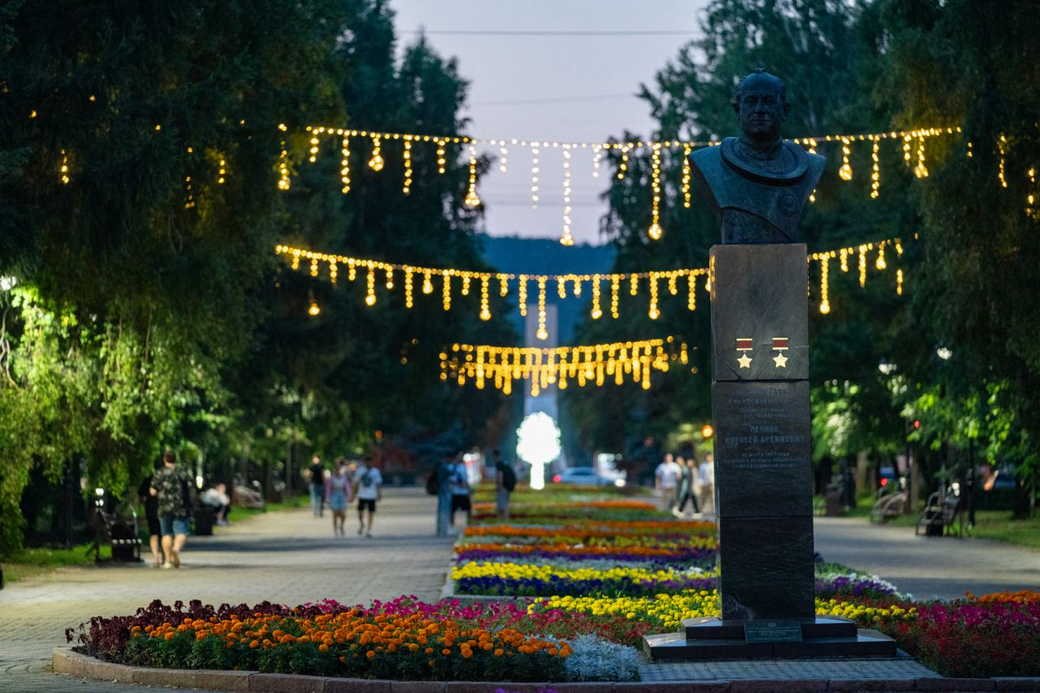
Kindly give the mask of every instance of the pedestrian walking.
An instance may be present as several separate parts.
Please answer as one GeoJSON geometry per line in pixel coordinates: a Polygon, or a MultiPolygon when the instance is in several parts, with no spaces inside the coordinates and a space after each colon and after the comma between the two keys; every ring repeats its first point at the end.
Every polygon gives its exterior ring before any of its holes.
{"type": "Polygon", "coordinates": [[[676,495],[681,469],[670,452],[664,455],[664,459],[657,467],[655,471],[655,487],[657,491],[657,495],[665,500],[669,511],[674,509],[676,502],[676,495]]]}
{"type": "MultiPolygon", "coordinates": [[[[161,567],[164,561],[160,545],[162,532],[159,518],[158,499],[154,489],[154,473],[144,479],[138,489],[138,495],[143,506],[149,535],[149,545],[153,560],[153,566],[157,568],[161,567]]],[[[154,464],[154,472],[158,472],[162,468],[163,464],[161,460],[156,460],[154,464]]]]}
{"type": "Polygon", "coordinates": [[[357,504],[359,524],[358,534],[372,537],[372,527],[377,501],[381,499],[381,492],[383,481],[380,470],[376,467],[371,456],[366,455],[362,462],[354,473],[353,482],[355,490],[354,495],[359,500],[357,504]],[[367,511],[367,527],[365,520],[367,511]]]}
{"type": "Polygon", "coordinates": [[[455,512],[459,510],[465,510],[468,525],[472,518],[472,509],[467,469],[461,458],[461,455],[457,455],[451,467],[450,483],[451,495],[451,503],[449,524],[454,527],[455,512]]]}
{"type": "Polygon", "coordinates": [[[496,512],[499,520],[509,520],[509,506],[510,494],[514,489],[517,481],[517,477],[512,466],[504,463],[500,450],[494,449],[493,454],[494,465],[496,470],[495,478],[496,490],[496,512]]]}
{"type": "Polygon", "coordinates": [[[701,509],[704,514],[711,514],[715,512],[714,493],[714,482],[715,474],[712,453],[706,453],[704,460],[699,464],[700,498],[700,505],[701,509]]]}
{"type": "Polygon", "coordinates": [[[318,454],[312,457],[312,463],[308,469],[310,498],[314,517],[322,517],[323,515],[325,484],[325,469],[318,454]]]}
{"type": "Polygon", "coordinates": [[[346,459],[340,458],[336,460],[334,472],[326,478],[324,493],[325,499],[332,514],[334,536],[345,536],[345,527],[346,511],[353,488],[347,465],[346,459]]]}
{"type": "Polygon", "coordinates": [[[162,568],[179,568],[181,564],[180,554],[186,542],[191,514],[195,499],[194,483],[187,471],[178,466],[172,452],[166,451],[162,457],[163,467],[155,473],[151,489],[157,497],[158,512],[162,537],[162,548],[165,559],[162,568]]]}
{"type": "Polygon", "coordinates": [[[687,461],[680,457],[677,461],[681,468],[677,504],[672,513],[681,518],[685,512],[686,504],[691,503],[695,517],[700,514],[700,507],[697,496],[700,487],[699,478],[699,471],[696,460],[693,456],[687,461]]]}
{"type": "Polygon", "coordinates": [[[450,459],[445,458],[439,461],[433,473],[436,487],[437,503],[436,536],[448,536],[451,522],[451,504],[452,496],[450,483],[453,465],[450,459]]]}

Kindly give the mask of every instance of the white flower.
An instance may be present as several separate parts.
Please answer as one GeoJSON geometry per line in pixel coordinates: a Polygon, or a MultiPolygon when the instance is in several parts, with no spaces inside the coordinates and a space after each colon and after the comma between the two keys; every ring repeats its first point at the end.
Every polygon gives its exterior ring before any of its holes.
{"type": "Polygon", "coordinates": [[[585,634],[571,641],[572,654],[566,659],[565,664],[568,679],[574,681],[630,681],[639,680],[639,666],[642,660],[636,649],[631,647],[614,643],[592,634],[585,634]]]}

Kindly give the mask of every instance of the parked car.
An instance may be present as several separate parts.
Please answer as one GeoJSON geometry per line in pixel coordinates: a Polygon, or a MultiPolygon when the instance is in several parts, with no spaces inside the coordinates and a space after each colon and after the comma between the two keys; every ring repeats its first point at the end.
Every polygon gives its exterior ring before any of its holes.
{"type": "Polygon", "coordinates": [[[553,481],[560,483],[568,483],[580,485],[614,485],[615,481],[596,472],[594,468],[590,467],[573,467],[565,470],[561,473],[553,476],[553,481]]]}

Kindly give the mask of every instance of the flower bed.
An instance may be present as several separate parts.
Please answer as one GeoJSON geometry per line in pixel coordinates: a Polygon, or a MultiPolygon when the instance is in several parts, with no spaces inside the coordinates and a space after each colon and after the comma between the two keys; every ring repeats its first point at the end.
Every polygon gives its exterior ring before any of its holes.
{"type": "MultiPolygon", "coordinates": [[[[718,572],[695,569],[619,567],[599,568],[573,568],[547,564],[489,561],[469,561],[452,568],[451,575],[459,594],[538,596],[569,595],[578,596],[611,595],[636,596],[713,589],[717,586],[718,572]]],[[[853,574],[819,576],[816,581],[816,592],[818,596],[850,595],[876,597],[896,595],[894,587],[874,577],[853,574]]]]}
{"type": "MultiPolygon", "coordinates": [[[[663,519],[667,518],[668,514],[658,510],[653,503],[636,500],[597,500],[593,501],[577,501],[564,504],[558,503],[511,503],[509,510],[511,520],[529,523],[545,523],[569,520],[622,521],[658,518],[663,519]]],[[[497,518],[494,503],[477,502],[473,508],[473,520],[478,523],[495,520],[497,518]]]]}
{"type": "Polygon", "coordinates": [[[502,603],[461,604],[455,599],[428,604],[409,596],[386,602],[374,602],[370,607],[349,607],[330,601],[293,607],[269,604],[212,607],[196,601],[168,606],[156,601],[131,616],[93,619],[80,627],[78,637],[70,628],[67,638],[78,643],[80,651],[116,663],[161,667],[256,670],[268,672],[416,680],[594,680],[615,675],[613,664],[598,673],[591,662],[612,643],[637,643],[651,626],[613,615],[594,615],[577,612],[528,614],[526,604],[502,603]],[[573,653],[578,656],[573,664],[566,662],[573,653]]]}
{"type": "MultiPolygon", "coordinates": [[[[650,597],[586,597],[560,596],[531,600],[527,612],[533,616],[557,612],[567,614],[576,612],[598,617],[621,616],[632,621],[651,624],[656,631],[667,631],[680,629],[683,619],[719,616],[719,595],[713,588],[672,594],[663,593],[650,597]]],[[[862,626],[874,628],[916,618],[916,608],[914,604],[893,598],[872,600],[844,597],[816,598],[816,613],[854,619],[862,626]]]]}
{"type": "Polygon", "coordinates": [[[529,544],[488,542],[463,544],[455,547],[456,561],[461,562],[495,559],[537,558],[564,561],[583,561],[594,560],[620,562],[642,561],[676,566],[708,563],[714,561],[716,551],[712,548],[681,547],[677,544],[674,548],[591,546],[580,546],[563,543],[529,544]]]}
{"type": "Polygon", "coordinates": [[[918,606],[915,619],[880,624],[880,629],[895,639],[908,653],[947,676],[1040,676],[1040,601],[1035,594],[1019,594],[1009,599],[1004,595],[987,595],[978,599],[948,603],[925,604],[918,606]]]}

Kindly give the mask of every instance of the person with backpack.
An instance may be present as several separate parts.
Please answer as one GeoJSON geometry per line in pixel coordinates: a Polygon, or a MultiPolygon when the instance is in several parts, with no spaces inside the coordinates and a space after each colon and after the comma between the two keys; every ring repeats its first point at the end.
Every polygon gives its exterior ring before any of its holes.
{"type": "Polygon", "coordinates": [[[157,471],[153,477],[150,492],[154,492],[158,501],[158,512],[162,537],[162,549],[165,559],[162,568],[179,568],[181,564],[180,554],[185,544],[195,499],[195,489],[193,481],[187,471],[177,466],[173,452],[166,451],[162,457],[163,467],[157,471]]]}
{"type": "Polygon", "coordinates": [[[376,508],[377,501],[381,499],[381,491],[383,480],[380,471],[374,464],[373,459],[370,455],[366,455],[354,475],[354,495],[358,500],[358,511],[359,525],[358,534],[371,538],[372,525],[376,508]],[[366,530],[365,516],[366,510],[368,521],[366,530]]]}
{"type": "Polygon", "coordinates": [[[449,524],[453,527],[456,510],[465,510],[468,524],[472,518],[472,508],[470,496],[470,488],[467,469],[460,454],[455,459],[451,466],[450,479],[451,500],[449,524]]]}
{"type": "Polygon", "coordinates": [[[496,512],[499,520],[509,520],[509,506],[510,494],[514,490],[517,480],[515,472],[512,466],[504,463],[500,450],[494,449],[493,454],[494,466],[496,470],[495,478],[496,490],[496,512]]]}
{"type": "Polygon", "coordinates": [[[440,537],[449,536],[450,514],[452,496],[450,482],[453,466],[452,459],[444,458],[438,462],[427,481],[427,493],[437,496],[436,513],[436,536],[440,537]]]}

